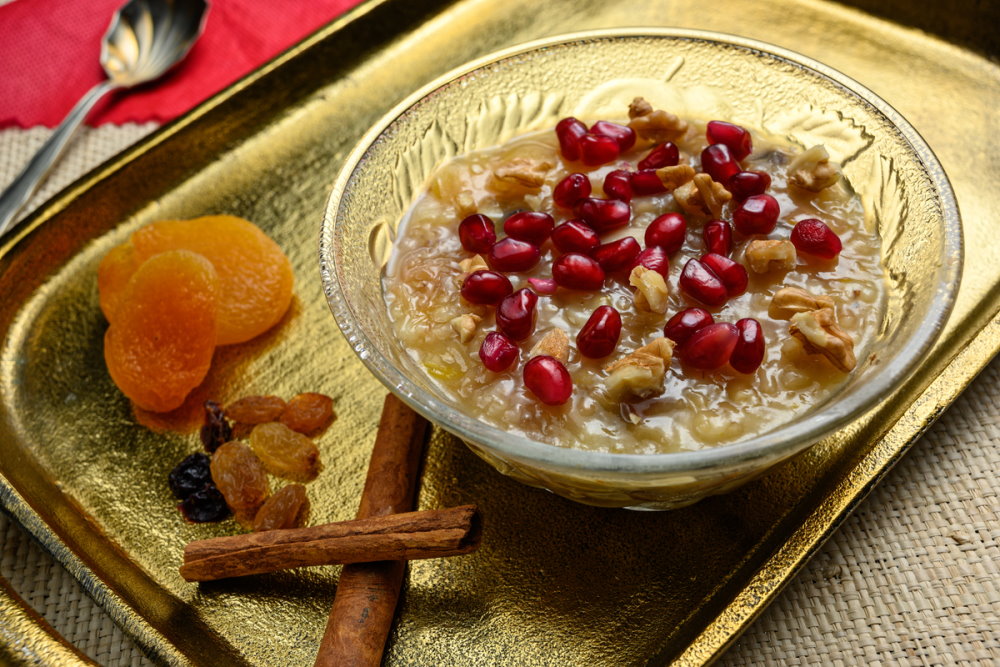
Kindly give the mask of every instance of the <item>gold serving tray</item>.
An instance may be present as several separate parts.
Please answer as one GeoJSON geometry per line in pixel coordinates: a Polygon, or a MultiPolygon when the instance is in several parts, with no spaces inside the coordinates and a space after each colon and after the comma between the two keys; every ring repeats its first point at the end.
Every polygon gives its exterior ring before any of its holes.
{"type": "MultiPolygon", "coordinates": [[[[333,567],[196,586],[177,575],[183,544],[192,539],[233,532],[236,525],[194,526],[181,521],[164,480],[173,465],[197,446],[197,436],[155,432],[140,425],[104,370],[101,345],[105,324],[97,305],[95,270],[101,255],[140,225],[154,219],[226,212],[246,216],[264,227],[290,255],[298,279],[292,312],[277,329],[252,342],[217,352],[212,381],[198,393],[225,401],[250,393],[326,392],[336,398],[339,419],[319,442],[327,468],[310,488],[316,523],[349,518],[355,513],[384,390],[353,355],[326,308],[317,269],[317,238],[325,198],[345,154],[377,119],[413,89],[473,57],[529,39],[591,28],[644,25],[707,29],[761,39],[811,56],[862,82],[897,108],[925,137],[951,177],[965,224],[966,267],[956,307],[940,341],[914,376],[865,420],[852,425],[844,446],[814,448],[734,493],[669,513],[639,513],[582,506],[504,478],[446,433],[432,433],[419,501],[421,509],[477,502],[486,520],[482,549],[473,555],[412,563],[386,660],[391,665],[575,664],[703,664],[718,656],[758,614],[847,514],[1000,348],[1000,244],[995,242],[1000,193],[992,182],[1000,171],[996,142],[1000,68],[980,53],[994,53],[997,10],[969,0],[946,15],[915,14],[908,2],[860,2],[865,8],[907,23],[894,23],[836,3],[805,1],[676,0],[641,4],[585,0],[429,1],[386,0],[369,2],[81,180],[37,212],[19,235],[0,248],[0,320],[6,333],[0,355],[0,503],[51,551],[152,657],[169,664],[312,664],[339,574],[333,567]],[[948,42],[908,26],[937,30],[948,42]]],[[[0,590],[0,612],[16,620],[0,637],[0,655],[56,663],[65,649],[0,590]]]]}

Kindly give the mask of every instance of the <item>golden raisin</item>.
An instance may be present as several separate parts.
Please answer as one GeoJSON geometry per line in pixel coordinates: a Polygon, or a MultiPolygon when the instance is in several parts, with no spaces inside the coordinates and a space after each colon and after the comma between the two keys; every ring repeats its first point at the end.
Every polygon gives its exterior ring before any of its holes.
{"type": "Polygon", "coordinates": [[[296,528],[304,525],[308,517],[310,505],[304,486],[297,484],[291,484],[280,489],[267,500],[257,513],[253,523],[253,531],[258,532],[279,529],[296,528]]]}
{"type": "Polygon", "coordinates": [[[263,505],[270,493],[269,482],[263,465],[251,449],[242,443],[233,441],[222,445],[213,454],[210,468],[213,482],[222,494],[237,520],[246,527],[251,525],[259,508],[263,505]]]}
{"type": "Polygon", "coordinates": [[[216,342],[216,271],[206,259],[190,251],[178,250],[160,254],[142,265],[129,280],[105,337],[104,354],[110,376],[122,392],[141,408],[155,412],[166,412],[179,407],[191,391],[202,382],[209,369],[216,342]]]}
{"type": "Polygon", "coordinates": [[[226,406],[225,413],[228,418],[236,422],[246,424],[256,424],[277,421],[286,407],[285,401],[277,396],[264,396],[255,395],[242,398],[226,406]]]}
{"type": "Polygon", "coordinates": [[[277,422],[256,425],[250,435],[249,442],[255,453],[268,471],[277,476],[300,482],[306,482],[316,478],[321,468],[318,448],[309,438],[277,422]]]}
{"type": "Polygon", "coordinates": [[[282,413],[279,421],[292,430],[306,435],[313,436],[322,432],[334,421],[333,400],[328,396],[317,393],[302,393],[297,395],[290,400],[282,413]]]}

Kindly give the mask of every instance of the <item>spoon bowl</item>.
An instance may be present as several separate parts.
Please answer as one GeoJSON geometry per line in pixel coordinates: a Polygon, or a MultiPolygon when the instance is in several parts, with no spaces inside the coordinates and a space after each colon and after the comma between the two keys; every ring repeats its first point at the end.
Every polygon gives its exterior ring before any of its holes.
{"type": "Polygon", "coordinates": [[[81,98],[23,170],[0,196],[0,238],[12,229],[15,217],[60,156],[81,123],[99,100],[111,90],[129,88],[159,78],[185,56],[202,32],[207,6],[205,0],[131,0],[116,12],[102,42],[100,62],[108,78],[95,86],[81,98]]]}

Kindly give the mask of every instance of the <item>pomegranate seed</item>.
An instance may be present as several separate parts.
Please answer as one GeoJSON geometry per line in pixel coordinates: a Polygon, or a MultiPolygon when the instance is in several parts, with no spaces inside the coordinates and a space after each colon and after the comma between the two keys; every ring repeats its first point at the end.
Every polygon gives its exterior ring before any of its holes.
{"type": "Polygon", "coordinates": [[[466,277],[461,287],[461,296],[473,304],[496,305],[505,297],[513,292],[512,284],[506,276],[490,270],[478,270],[466,277]]]}
{"type": "Polygon", "coordinates": [[[648,170],[641,170],[632,174],[630,180],[631,188],[635,195],[640,196],[658,194],[668,191],[654,169],[650,169],[648,170]]]}
{"type": "Polygon", "coordinates": [[[581,155],[580,141],[587,133],[587,128],[585,124],[573,117],[568,117],[560,121],[556,126],[555,130],[563,157],[572,161],[579,160],[581,155]]]}
{"type": "Polygon", "coordinates": [[[764,194],[771,184],[771,180],[770,175],[762,171],[741,171],[731,177],[726,185],[726,187],[737,201],[741,201],[755,195],[764,194]]]}
{"type": "Polygon", "coordinates": [[[694,307],[682,310],[669,319],[664,328],[664,335],[679,345],[684,343],[695,333],[705,327],[714,323],[713,317],[706,310],[694,307]]]}
{"type": "Polygon", "coordinates": [[[508,237],[494,244],[487,256],[488,262],[492,268],[499,271],[514,272],[531,270],[540,260],[540,252],[539,248],[527,242],[508,237]]]}
{"type": "Polygon", "coordinates": [[[552,276],[559,285],[571,289],[590,291],[601,289],[605,278],[605,273],[597,261],[585,255],[577,253],[568,253],[557,258],[552,264],[552,276]]]}
{"type": "Polygon", "coordinates": [[[552,242],[558,250],[564,253],[571,252],[588,253],[600,244],[599,236],[591,227],[579,220],[570,220],[555,227],[551,235],[552,242]]]}
{"type": "Polygon", "coordinates": [[[738,206],[733,213],[733,223],[737,231],[744,235],[761,234],[768,234],[775,228],[780,212],[780,206],[775,198],[766,194],[750,196],[738,206]]]}
{"type": "Polygon", "coordinates": [[[535,293],[525,287],[503,298],[498,305],[496,311],[496,321],[498,329],[514,341],[519,341],[528,338],[534,330],[535,322],[535,309],[538,297],[535,293]]]}
{"type": "Polygon", "coordinates": [[[683,362],[695,368],[705,370],[713,370],[721,367],[729,361],[739,337],[736,327],[729,323],[715,323],[704,327],[693,334],[683,345],[679,346],[678,355],[683,362]]]}
{"type": "Polygon", "coordinates": [[[487,369],[494,372],[501,372],[508,369],[516,360],[519,355],[519,348],[503,333],[493,331],[487,334],[482,343],[479,352],[480,358],[487,369]]]}
{"type": "Polygon", "coordinates": [[[732,231],[728,222],[721,220],[711,220],[704,225],[703,230],[703,239],[708,252],[726,256],[732,251],[732,231]]]}
{"type": "Polygon", "coordinates": [[[462,220],[458,227],[459,237],[463,247],[470,252],[481,254],[487,253],[496,242],[496,235],[494,223],[489,217],[481,214],[473,214],[462,220]]]}
{"type": "Polygon", "coordinates": [[[665,142],[665,143],[655,147],[644,158],[638,162],[637,167],[639,170],[656,169],[669,166],[676,166],[679,161],[679,151],[677,146],[671,142],[665,142]]]}
{"type": "Polygon", "coordinates": [[[704,149],[701,154],[702,171],[709,174],[715,181],[725,184],[733,176],[741,170],[739,163],[733,158],[728,147],[723,144],[712,144],[704,149]]]}
{"type": "Polygon", "coordinates": [[[627,225],[631,217],[631,209],[628,203],[619,200],[611,199],[585,198],[577,205],[577,211],[582,220],[600,234],[627,225]]]}
{"type": "Polygon", "coordinates": [[[556,204],[561,207],[571,209],[580,199],[590,196],[592,189],[590,180],[585,174],[579,173],[572,173],[567,176],[558,183],[553,190],[553,199],[556,204]]]}
{"type": "Polygon", "coordinates": [[[520,211],[508,217],[503,224],[504,231],[509,237],[539,246],[548,239],[554,227],[554,222],[552,216],[544,212],[526,211],[520,211]]]}
{"type": "Polygon", "coordinates": [[[590,128],[590,132],[598,135],[611,138],[615,140],[621,152],[628,151],[635,144],[636,138],[635,131],[630,127],[607,121],[598,121],[590,128]]]}
{"type": "Polygon", "coordinates": [[[562,405],[569,399],[572,393],[573,386],[571,377],[563,364],[553,357],[544,355],[534,357],[525,364],[523,371],[523,379],[526,386],[539,400],[548,405],[562,405]]]}
{"type": "Polygon", "coordinates": [[[755,372],[764,359],[765,347],[763,332],[761,326],[757,320],[752,318],[738,320],[735,325],[738,336],[737,342],[731,354],[729,362],[733,369],[741,373],[748,374],[755,372]]]}
{"type": "Polygon", "coordinates": [[[698,260],[692,258],[685,264],[679,280],[681,288],[689,296],[709,306],[720,306],[728,299],[728,291],[720,278],[698,260]]]}
{"type": "Polygon", "coordinates": [[[554,294],[557,290],[558,285],[554,279],[550,278],[536,278],[532,277],[527,279],[527,281],[535,292],[540,295],[549,295],[554,294]]]}
{"type": "Polygon", "coordinates": [[[723,144],[727,147],[735,160],[741,161],[752,152],[752,139],[750,133],[742,127],[725,121],[710,121],[707,125],[706,136],[709,144],[723,144]]]}
{"type": "Polygon", "coordinates": [[[633,263],[631,268],[641,265],[648,269],[653,270],[659,273],[666,279],[669,274],[669,258],[667,252],[662,248],[658,246],[653,246],[647,248],[640,252],[633,263]]]}
{"type": "Polygon", "coordinates": [[[587,165],[593,166],[605,164],[618,158],[620,151],[618,143],[614,139],[605,136],[589,133],[580,138],[580,152],[582,161],[587,165]]]}
{"type": "Polygon", "coordinates": [[[639,243],[632,236],[627,236],[620,239],[599,246],[591,252],[591,257],[595,259],[606,273],[610,273],[632,267],[641,249],[639,243]]]}
{"type": "Polygon", "coordinates": [[[595,309],[590,317],[579,333],[576,339],[578,349],[582,355],[591,358],[601,358],[609,355],[614,351],[618,343],[622,327],[622,321],[619,312],[611,306],[603,305],[595,309]]]}
{"type": "Polygon", "coordinates": [[[657,246],[663,248],[669,255],[678,251],[684,243],[687,225],[685,218],[677,213],[667,213],[653,220],[646,229],[644,239],[647,247],[657,246]]]}
{"type": "Polygon", "coordinates": [[[815,218],[799,220],[791,231],[790,239],[798,252],[812,255],[826,259],[831,259],[837,256],[842,250],[842,243],[837,234],[830,229],[826,224],[815,218]]]}
{"type": "Polygon", "coordinates": [[[719,278],[725,287],[729,297],[739,296],[746,291],[748,283],[748,273],[744,266],[726,256],[714,253],[708,253],[702,257],[700,261],[719,278]]]}
{"type": "Polygon", "coordinates": [[[608,198],[628,202],[630,201],[633,195],[632,189],[630,183],[630,173],[626,170],[616,170],[608,173],[604,180],[603,187],[604,193],[608,198]]]}

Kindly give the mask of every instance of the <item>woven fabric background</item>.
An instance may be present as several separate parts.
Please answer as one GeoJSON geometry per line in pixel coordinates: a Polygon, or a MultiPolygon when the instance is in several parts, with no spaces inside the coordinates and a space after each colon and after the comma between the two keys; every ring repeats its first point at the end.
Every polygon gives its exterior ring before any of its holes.
{"type": "MultiPolygon", "coordinates": [[[[720,661],[727,667],[747,665],[1000,665],[1000,434],[1000,359],[994,361],[844,524],[763,615],[720,661]]],[[[67,639],[99,663],[107,666],[151,664],[69,575],[8,518],[0,512],[0,573],[67,639]]],[[[154,129],[151,125],[125,125],[85,129],[29,206],[34,207],[94,166],[154,129]]],[[[48,135],[48,129],[0,131],[0,187],[5,187],[48,135]]]]}

